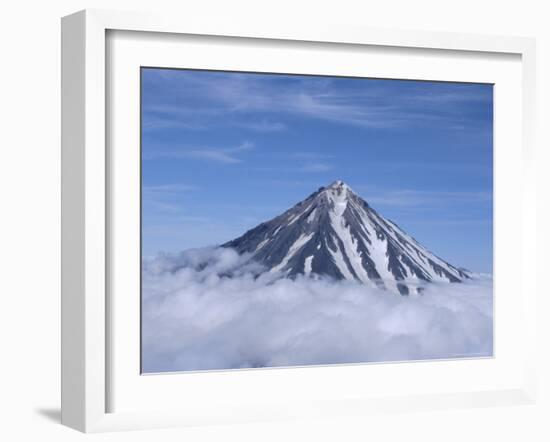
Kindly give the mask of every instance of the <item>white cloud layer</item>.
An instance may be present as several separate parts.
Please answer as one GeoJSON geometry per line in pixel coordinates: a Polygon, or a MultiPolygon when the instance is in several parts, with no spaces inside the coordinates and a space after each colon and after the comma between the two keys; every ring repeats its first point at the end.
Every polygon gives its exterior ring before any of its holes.
{"type": "Polygon", "coordinates": [[[212,248],[191,250],[178,255],[161,255],[143,262],[142,325],[142,364],[144,372],[223,369],[343,363],[394,361],[460,357],[491,356],[493,349],[493,323],[492,280],[488,278],[462,284],[430,284],[422,296],[403,297],[390,292],[352,283],[302,278],[291,280],[263,273],[259,267],[229,249],[212,248]]]}

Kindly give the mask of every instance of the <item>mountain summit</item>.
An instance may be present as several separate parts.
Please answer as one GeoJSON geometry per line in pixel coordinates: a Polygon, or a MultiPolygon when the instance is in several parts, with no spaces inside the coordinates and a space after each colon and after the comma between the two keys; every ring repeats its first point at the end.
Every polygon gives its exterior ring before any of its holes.
{"type": "Polygon", "coordinates": [[[282,214],[250,230],[243,235],[223,245],[234,249],[239,253],[252,253],[252,259],[264,265],[272,272],[279,271],[291,278],[301,274],[313,277],[328,276],[338,280],[352,280],[396,291],[404,295],[414,292],[420,292],[422,284],[433,281],[460,282],[471,277],[467,272],[453,266],[433,254],[395,224],[380,215],[361,198],[343,181],[338,180],[325,187],[321,187],[307,198],[282,214]]]}

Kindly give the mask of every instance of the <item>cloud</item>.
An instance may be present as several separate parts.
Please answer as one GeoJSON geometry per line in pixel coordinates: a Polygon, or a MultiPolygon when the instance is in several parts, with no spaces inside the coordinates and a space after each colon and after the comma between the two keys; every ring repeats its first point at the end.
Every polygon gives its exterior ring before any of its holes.
{"type": "Polygon", "coordinates": [[[168,150],[156,149],[148,149],[148,152],[143,154],[143,159],[169,158],[176,159],[195,159],[226,164],[235,164],[243,161],[238,154],[254,149],[254,143],[246,141],[235,147],[227,148],[221,148],[203,147],[199,148],[183,146],[179,149],[168,150]]]}
{"type": "Polygon", "coordinates": [[[168,213],[171,216],[182,213],[181,196],[184,194],[198,190],[198,186],[180,183],[172,183],[170,184],[148,185],[142,185],[142,197],[144,212],[150,216],[156,214],[168,213]]]}
{"type": "Polygon", "coordinates": [[[144,117],[142,120],[142,131],[156,131],[168,129],[172,129],[203,130],[205,129],[204,125],[200,123],[196,122],[195,123],[187,122],[177,119],[176,119],[174,115],[163,116],[153,115],[152,116],[150,112],[144,113],[144,117]]]}
{"type": "Polygon", "coordinates": [[[229,123],[231,125],[254,131],[263,133],[278,132],[287,130],[287,126],[280,122],[276,122],[263,119],[258,121],[241,121],[229,123]]]}
{"type": "Polygon", "coordinates": [[[468,192],[464,191],[428,191],[406,190],[395,190],[383,192],[374,192],[367,197],[367,201],[375,206],[394,207],[408,207],[412,208],[427,207],[438,207],[452,205],[457,205],[481,203],[489,203],[492,199],[492,193],[483,191],[468,192]]]}
{"type": "Polygon", "coordinates": [[[142,361],[145,372],[222,369],[344,363],[416,360],[439,358],[490,356],[493,350],[492,280],[488,277],[462,284],[428,284],[424,295],[403,297],[391,292],[349,282],[337,282],[325,279],[285,279],[276,274],[264,273],[257,264],[229,249],[210,248],[192,250],[176,255],[161,255],[143,261],[142,328],[142,361]]]}
{"type": "Polygon", "coordinates": [[[197,188],[195,185],[191,185],[178,183],[171,183],[173,184],[151,185],[144,185],[142,188],[144,194],[157,195],[161,194],[164,195],[172,195],[190,191],[197,190],[197,188]]]}
{"type": "Polygon", "coordinates": [[[302,92],[290,98],[292,105],[288,108],[293,112],[312,118],[349,125],[372,128],[386,128],[398,126],[402,123],[398,108],[386,105],[377,105],[373,103],[364,103],[358,102],[355,98],[340,96],[337,94],[317,94],[302,92]]]}
{"type": "MultiPolygon", "coordinates": [[[[168,129],[206,130],[215,126],[237,127],[255,132],[263,133],[280,132],[288,129],[286,124],[266,118],[235,118],[230,114],[225,106],[205,106],[204,100],[201,107],[196,107],[190,108],[185,105],[160,105],[146,106],[143,111],[142,129],[145,131],[152,131],[168,129]]],[[[205,97],[207,101],[210,98],[205,97]]]]}
{"type": "Polygon", "coordinates": [[[466,85],[454,84],[451,91],[448,84],[436,84],[412,83],[403,88],[404,82],[375,80],[365,81],[347,79],[344,87],[335,87],[339,80],[332,78],[237,73],[176,71],[170,72],[160,70],[147,72],[147,85],[152,86],[157,95],[145,101],[144,112],[158,112],[161,108],[165,119],[201,129],[208,126],[235,125],[255,131],[277,131],[286,129],[286,122],[295,121],[296,117],[323,121],[364,128],[395,128],[419,125],[436,124],[457,130],[464,127],[466,123],[478,125],[484,120],[479,115],[468,112],[472,107],[487,103],[486,109],[490,109],[492,90],[476,85],[466,85]],[[170,92],[166,99],[173,106],[158,106],[163,97],[158,91],[170,92]],[[265,116],[259,123],[249,119],[265,116]],[[268,118],[278,118],[281,122],[271,122],[268,118]]]}
{"type": "Polygon", "coordinates": [[[308,163],[303,166],[300,170],[301,172],[312,173],[316,173],[325,172],[334,169],[334,166],[329,164],[316,162],[317,163],[308,163]]]}
{"type": "Polygon", "coordinates": [[[334,158],[334,156],[335,155],[316,152],[300,151],[295,151],[287,155],[291,158],[310,160],[324,160],[334,158]]]}

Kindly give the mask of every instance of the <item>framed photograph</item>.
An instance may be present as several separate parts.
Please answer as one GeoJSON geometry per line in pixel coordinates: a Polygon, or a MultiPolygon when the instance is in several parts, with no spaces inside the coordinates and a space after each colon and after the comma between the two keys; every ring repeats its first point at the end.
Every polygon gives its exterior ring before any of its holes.
{"type": "Polygon", "coordinates": [[[369,413],[373,410],[467,407],[531,402],[534,398],[534,321],[537,286],[530,275],[536,248],[534,198],[534,44],[531,39],[311,26],[300,28],[243,23],[223,23],[102,11],[85,11],[63,18],[63,133],[62,422],[85,432],[369,413]]]}
{"type": "Polygon", "coordinates": [[[489,84],[175,69],[147,67],[141,68],[141,248],[142,270],[141,301],[141,373],[152,373],[493,356],[493,197],[493,84],[489,84]],[[453,255],[453,265],[430,250],[445,250],[444,256],[453,255]]]}

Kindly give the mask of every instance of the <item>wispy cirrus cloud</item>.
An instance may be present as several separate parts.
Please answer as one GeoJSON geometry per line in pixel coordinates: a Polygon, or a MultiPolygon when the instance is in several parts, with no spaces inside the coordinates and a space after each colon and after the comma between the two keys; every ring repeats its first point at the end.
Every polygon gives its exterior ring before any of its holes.
{"type": "Polygon", "coordinates": [[[450,204],[457,205],[484,203],[492,201],[492,193],[487,191],[476,191],[472,192],[464,191],[425,191],[402,189],[404,190],[395,190],[379,192],[374,191],[366,194],[368,202],[374,205],[388,207],[413,208],[445,206],[450,204]]]}
{"type": "Polygon", "coordinates": [[[320,173],[329,171],[335,168],[331,164],[316,162],[313,163],[307,163],[302,167],[298,170],[306,173],[320,173]]]}
{"type": "MultiPolygon", "coordinates": [[[[144,132],[160,131],[168,129],[204,130],[206,128],[203,123],[196,121],[187,121],[183,119],[180,119],[173,115],[169,112],[164,115],[160,115],[149,112],[146,112],[143,117],[141,127],[144,132]]],[[[175,110],[174,113],[178,113],[175,110]]]]}
{"type": "Polygon", "coordinates": [[[240,156],[241,153],[254,149],[254,143],[246,141],[237,146],[225,148],[201,147],[197,147],[181,146],[175,149],[149,149],[143,154],[143,158],[149,160],[159,158],[186,159],[193,159],[228,164],[233,164],[240,163],[244,160],[240,156]]]}
{"type": "Polygon", "coordinates": [[[230,122],[229,125],[246,129],[257,132],[263,133],[278,132],[287,130],[287,125],[280,122],[267,120],[267,119],[256,120],[249,121],[249,120],[230,122]]]}
{"type": "Polygon", "coordinates": [[[182,207],[181,200],[183,195],[192,192],[197,191],[198,187],[194,185],[179,183],[170,183],[172,184],[149,185],[142,186],[142,201],[148,215],[153,215],[161,213],[176,214],[180,214],[182,211],[182,207]]]}
{"type": "MultiPolygon", "coordinates": [[[[457,84],[450,92],[443,83],[435,92],[433,87],[427,91],[420,84],[401,88],[388,101],[387,96],[388,81],[372,80],[367,84],[350,78],[347,88],[333,89],[333,79],[328,77],[278,76],[260,74],[177,71],[148,72],[148,81],[162,84],[170,93],[171,106],[165,106],[163,110],[164,117],[184,124],[188,127],[202,128],[208,125],[233,125],[259,132],[281,131],[287,129],[288,123],[297,117],[365,128],[394,128],[431,124],[448,125],[457,129],[463,128],[462,119],[467,118],[463,110],[473,103],[490,102],[493,95],[486,89],[477,89],[457,84]]],[[[145,101],[144,112],[158,113],[160,109],[156,102],[163,99],[159,96],[145,101]]],[[[470,119],[468,123],[476,123],[477,119],[470,119]]]]}
{"type": "Polygon", "coordinates": [[[141,188],[144,194],[155,195],[172,195],[184,192],[192,191],[197,190],[197,186],[193,185],[184,184],[178,183],[173,184],[151,185],[145,185],[141,188]]]}
{"type": "Polygon", "coordinates": [[[212,103],[207,107],[203,101],[200,107],[186,107],[186,105],[158,105],[146,106],[143,110],[142,129],[147,132],[169,129],[181,129],[199,131],[206,130],[214,126],[238,128],[260,133],[282,132],[288,129],[287,125],[279,121],[267,118],[248,117],[242,118],[231,114],[225,106],[212,103]]]}
{"type": "Polygon", "coordinates": [[[315,161],[320,160],[325,160],[329,159],[334,158],[334,155],[323,153],[312,151],[311,152],[305,151],[295,151],[287,156],[294,159],[305,160],[315,161]]]}
{"type": "Polygon", "coordinates": [[[452,228],[456,226],[471,226],[475,227],[484,226],[491,226],[493,221],[492,219],[488,218],[479,218],[477,219],[467,218],[465,219],[444,219],[428,220],[424,219],[420,220],[407,220],[407,225],[414,226],[419,225],[426,226],[443,227],[447,226],[452,228]]]}

